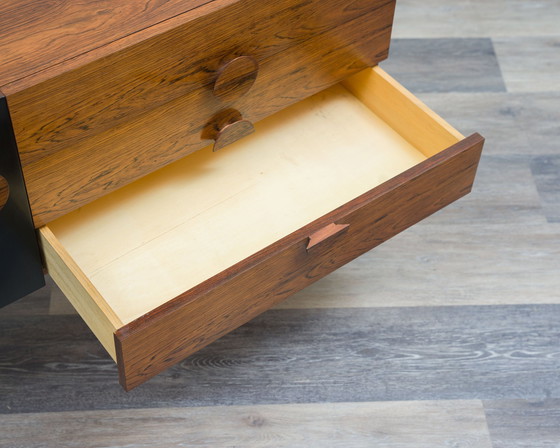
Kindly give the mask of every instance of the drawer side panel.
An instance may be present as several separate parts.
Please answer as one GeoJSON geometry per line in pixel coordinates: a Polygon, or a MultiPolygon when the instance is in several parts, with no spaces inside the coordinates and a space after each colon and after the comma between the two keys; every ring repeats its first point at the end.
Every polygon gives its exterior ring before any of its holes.
{"type": "Polygon", "coordinates": [[[120,328],[123,324],[103,298],[60,243],[49,228],[45,226],[38,231],[40,245],[46,268],[53,279],[113,359],[116,359],[114,340],[112,336],[116,329],[120,328]]]}

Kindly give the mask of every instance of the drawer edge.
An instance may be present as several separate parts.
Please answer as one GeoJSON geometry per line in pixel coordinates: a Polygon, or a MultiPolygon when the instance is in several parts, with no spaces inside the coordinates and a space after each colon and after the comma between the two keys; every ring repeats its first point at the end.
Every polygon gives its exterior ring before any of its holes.
{"type": "Polygon", "coordinates": [[[250,320],[291,295],[470,192],[476,172],[484,140],[479,134],[473,134],[319,219],[156,309],[115,331],[115,343],[120,382],[126,391],[134,388],[162,371],[250,320]],[[354,214],[367,208],[369,226],[360,225],[364,237],[356,247],[339,248],[335,254],[318,264],[305,259],[308,236],[331,222],[346,223],[345,219],[353,219],[354,214]],[[253,292],[249,298],[244,292],[249,290],[253,292]]]}

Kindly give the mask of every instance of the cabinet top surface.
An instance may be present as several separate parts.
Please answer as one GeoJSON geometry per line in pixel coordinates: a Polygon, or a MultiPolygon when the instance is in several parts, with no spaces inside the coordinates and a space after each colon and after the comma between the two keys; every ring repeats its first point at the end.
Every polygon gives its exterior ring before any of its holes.
{"type": "MultiPolygon", "coordinates": [[[[126,46],[172,26],[174,20],[192,18],[233,2],[232,0],[131,0],[123,1],[101,0],[1,0],[0,7],[0,87],[19,82],[23,79],[86,54],[98,51],[97,58],[106,55],[99,49],[121,41],[120,47],[126,46]],[[193,11],[202,7],[207,9],[199,11],[193,11]],[[159,29],[150,32],[153,27],[159,29]]],[[[25,87],[34,83],[29,81],[25,87]]],[[[120,45],[113,45],[118,50],[120,45]]]]}

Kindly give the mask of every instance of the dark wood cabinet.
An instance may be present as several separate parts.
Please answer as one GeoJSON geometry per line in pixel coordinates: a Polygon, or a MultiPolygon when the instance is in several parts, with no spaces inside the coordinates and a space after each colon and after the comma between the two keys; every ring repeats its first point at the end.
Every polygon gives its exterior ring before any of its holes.
{"type": "Polygon", "coordinates": [[[45,267],[119,366],[121,385],[129,390],[346,263],[471,191],[483,141],[478,134],[465,138],[377,66],[388,54],[395,1],[296,1],[261,2],[254,0],[172,1],[158,7],[142,0],[116,6],[111,2],[55,2],[24,12],[31,2],[11,0],[0,8],[0,47],[8,54],[0,71],[0,87],[7,99],[33,220],[38,235],[45,267]]]}

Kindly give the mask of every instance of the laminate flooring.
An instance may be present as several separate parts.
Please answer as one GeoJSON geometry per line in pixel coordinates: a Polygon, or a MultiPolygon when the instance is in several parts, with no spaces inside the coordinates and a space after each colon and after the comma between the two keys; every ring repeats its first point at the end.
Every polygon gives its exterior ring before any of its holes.
{"type": "Polygon", "coordinates": [[[398,0],[391,55],[381,66],[466,135],[477,130],[487,139],[473,193],[328,276],[128,394],[118,386],[116,366],[50,280],[45,288],[0,310],[0,447],[388,447],[560,448],[560,74],[560,3],[556,0],[466,0],[462,2],[398,0]]]}

